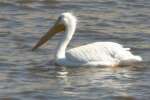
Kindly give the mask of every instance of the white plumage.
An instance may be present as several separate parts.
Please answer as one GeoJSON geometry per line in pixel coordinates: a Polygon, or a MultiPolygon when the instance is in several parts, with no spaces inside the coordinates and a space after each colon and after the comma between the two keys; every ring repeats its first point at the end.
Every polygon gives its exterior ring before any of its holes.
{"type": "Polygon", "coordinates": [[[66,59],[70,60],[70,62],[78,64],[76,62],[80,63],[83,66],[111,66],[124,65],[128,65],[132,63],[139,62],[137,61],[142,61],[141,57],[137,56],[134,56],[129,50],[129,48],[123,48],[123,46],[117,43],[111,42],[97,42],[93,43],[86,45],[71,49],[66,52],[66,59]]]}
{"type": "MultiPolygon", "coordinates": [[[[53,29],[56,28],[57,24],[62,25],[64,25],[64,28],[60,28],[62,29],[58,31],[57,32],[64,30],[63,29],[65,30],[64,36],[60,42],[59,43],[56,54],[55,60],[57,65],[74,66],[113,66],[124,65],[128,65],[142,61],[142,59],[140,56],[136,56],[131,53],[129,48],[125,48],[121,45],[117,43],[111,42],[97,42],[85,45],[71,49],[67,51],[66,52],[66,47],[67,47],[75,31],[76,27],[76,18],[70,13],[63,13],[59,18],[59,19],[53,28],[53,29]]],[[[35,49],[41,45],[51,37],[53,36],[49,34],[52,34],[51,29],[46,35],[42,37],[42,38],[38,43],[33,49],[35,49]]],[[[57,33],[56,32],[52,32],[55,33],[57,33]]]]}

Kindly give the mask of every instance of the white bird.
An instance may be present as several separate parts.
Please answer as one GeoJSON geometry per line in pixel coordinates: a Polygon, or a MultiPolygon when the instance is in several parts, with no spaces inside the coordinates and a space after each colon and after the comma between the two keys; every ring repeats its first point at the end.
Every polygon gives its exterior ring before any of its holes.
{"type": "Polygon", "coordinates": [[[47,34],[42,37],[38,43],[34,46],[32,50],[35,50],[47,41],[58,32],[62,32],[64,33],[63,37],[60,41],[55,55],[55,62],[57,65],[72,66],[111,66],[128,65],[142,61],[142,59],[140,56],[136,56],[134,55],[130,52],[130,48],[125,48],[120,44],[113,42],[97,42],[81,46],[66,51],[66,49],[72,37],[75,32],[77,21],[76,17],[70,13],[68,12],[66,12],[61,14],[55,24],[47,33],[47,34]]]}

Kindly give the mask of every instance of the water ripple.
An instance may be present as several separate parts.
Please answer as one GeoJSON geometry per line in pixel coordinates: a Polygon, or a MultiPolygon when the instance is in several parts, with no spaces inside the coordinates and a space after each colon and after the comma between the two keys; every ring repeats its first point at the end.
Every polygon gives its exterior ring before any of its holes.
{"type": "Polygon", "coordinates": [[[150,32],[149,28],[150,28],[149,22],[150,14],[149,6],[150,2],[149,0],[94,0],[77,0],[73,1],[67,0],[0,0],[0,44],[0,99],[5,100],[47,100],[51,99],[56,100],[101,100],[149,100],[150,88],[149,68],[150,62],[150,32]],[[69,47],[70,48],[75,47],[80,45],[97,41],[112,41],[120,43],[132,49],[133,53],[141,55],[144,58],[144,62],[136,66],[120,67],[115,68],[83,67],[58,67],[53,64],[53,56],[57,42],[62,37],[61,33],[48,42],[48,45],[34,52],[31,52],[31,48],[44,33],[46,33],[56,19],[58,15],[65,11],[72,11],[77,16],[79,20],[76,33],[69,47]]]}

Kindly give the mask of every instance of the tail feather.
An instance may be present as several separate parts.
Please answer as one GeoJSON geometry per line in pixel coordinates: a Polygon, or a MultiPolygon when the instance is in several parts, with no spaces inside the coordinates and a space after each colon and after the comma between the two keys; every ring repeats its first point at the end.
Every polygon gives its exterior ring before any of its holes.
{"type": "Polygon", "coordinates": [[[130,51],[132,49],[130,48],[123,48],[127,51],[130,51]]]}
{"type": "Polygon", "coordinates": [[[140,56],[135,56],[131,57],[127,58],[129,59],[125,59],[121,61],[120,62],[121,65],[128,65],[140,62],[144,61],[143,60],[140,56]]]}

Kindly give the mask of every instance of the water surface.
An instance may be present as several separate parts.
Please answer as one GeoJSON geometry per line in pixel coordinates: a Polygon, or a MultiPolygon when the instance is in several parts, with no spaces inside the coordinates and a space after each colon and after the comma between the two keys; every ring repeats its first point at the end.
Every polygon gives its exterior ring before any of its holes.
{"type": "Polygon", "coordinates": [[[150,0],[0,0],[0,71],[0,99],[5,100],[149,100],[150,98],[150,65],[149,67],[150,61],[150,0]],[[45,32],[50,28],[60,14],[67,11],[72,11],[78,18],[78,24],[75,36],[73,38],[69,47],[70,48],[89,43],[97,41],[111,41],[120,43],[128,47],[132,48],[132,52],[143,57],[144,63],[134,66],[129,66],[121,68],[111,68],[89,67],[77,67],[70,68],[64,66],[60,67],[49,64],[49,63],[53,58],[57,42],[62,38],[62,34],[58,34],[45,45],[34,52],[30,52],[32,47],[45,32]]]}

